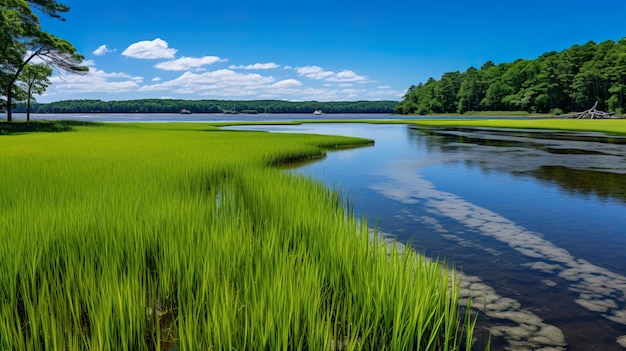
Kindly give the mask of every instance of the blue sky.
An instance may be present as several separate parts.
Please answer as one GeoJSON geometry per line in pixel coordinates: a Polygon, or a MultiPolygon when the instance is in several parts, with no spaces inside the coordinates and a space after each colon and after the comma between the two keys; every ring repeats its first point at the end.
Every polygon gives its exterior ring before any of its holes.
{"type": "Polygon", "coordinates": [[[220,99],[248,100],[263,99],[335,101],[366,100],[400,100],[408,87],[452,71],[465,71],[469,66],[479,67],[488,60],[498,63],[535,58],[545,52],[561,50],[590,41],[618,40],[626,36],[626,27],[623,22],[626,6],[625,0],[545,0],[507,1],[413,0],[361,1],[347,0],[270,1],[230,0],[182,0],[174,1],[114,0],[102,1],[66,0],[62,2],[72,7],[64,22],[42,18],[43,29],[71,42],[85,58],[90,71],[85,77],[55,72],[47,92],[36,99],[41,102],[75,99],[121,100],[143,98],[220,99]]]}

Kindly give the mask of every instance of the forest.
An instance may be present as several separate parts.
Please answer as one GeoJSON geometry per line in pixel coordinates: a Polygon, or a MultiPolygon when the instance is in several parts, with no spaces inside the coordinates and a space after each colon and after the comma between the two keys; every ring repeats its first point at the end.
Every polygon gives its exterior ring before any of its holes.
{"type": "Polygon", "coordinates": [[[532,113],[549,113],[557,115],[564,113],[589,109],[597,100],[599,109],[621,115],[626,111],[626,38],[616,41],[608,40],[598,44],[592,41],[582,45],[575,45],[560,52],[548,52],[533,60],[520,59],[514,62],[497,64],[488,61],[478,69],[471,67],[462,73],[458,71],[444,73],[439,80],[430,77],[427,82],[410,86],[403,99],[396,107],[395,112],[401,114],[413,114],[464,113],[470,111],[526,111],[532,113]]]}
{"type": "MultiPolygon", "coordinates": [[[[179,113],[183,108],[193,113],[312,113],[316,110],[321,110],[325,113],[392,113],[398,101],[357,101],[323,102],[312,101],[296,102],[277,100],[191,100],[169,99],[140,99],[136,100],[107,101],[95,100],[70,100],[47,103],[31,103],[31,113],[179,113]]],[[[26,112],[26,104],[20,104],[13,110],[17,112],[26,112]]]]}

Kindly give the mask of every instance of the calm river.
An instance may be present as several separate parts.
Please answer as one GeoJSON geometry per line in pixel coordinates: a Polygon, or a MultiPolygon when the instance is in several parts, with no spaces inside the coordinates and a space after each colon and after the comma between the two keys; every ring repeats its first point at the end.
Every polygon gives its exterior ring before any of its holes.
{"type": "MultiPolygon", "coordinates": [[[[310,124],[298,126],[260,128],[265,130],[360,136],[375,139],[376,146],[330,153],[324,160],[300,167],[297,171],[320,179],[332,186],[338,186],[348,194],[357,214],[365,215],[385,233],[429,256],[443,258],[464,273],[463,293],[474,298],[474,305],[479,311],[479,324],[490,331],[494,350],[623,350],[626,346],[626,261],[623,257],[626,246],[626,138],[587,133],[453,129],[423,130],[401,125],[334,124],[310,124]]],[[[479,341],[486,336],[478,334],[479,341]]]]}
{"type": "MultiPolygon", "coordinates": [[[[381,231],[427,255],[444,259],[463,273],[462,292],[473,298],[480,326],[489,332],[479,332],[476,339],[483,342],[490,333],[494,350],[626,350],[626,160],[626,137],[608,137],[594,133],[581,133],[456,129],[419,129],[403,125],[309,124],[297,126],[262,126],[262,130],[359,136],[375,139],[375,146],[329,153],[325,160],[305,165],[295,170],[319,179],[346,192],[357,214],[367,216],[371,225],[377,225],[381,231]]],[[[114,121],[158,120],[165,121],[188,119],[195,121],[268,119],[261,116],[213,116],[202,118],[196,115],[163,117],[94,115],[71,119],[114,121]]],[[[324,115],[324,119],[344,118],[381,119],[389,116],[342,116],[324,115]]],[[[309,119],[313,116],[271,115],[274,120],[309,119]]]]}

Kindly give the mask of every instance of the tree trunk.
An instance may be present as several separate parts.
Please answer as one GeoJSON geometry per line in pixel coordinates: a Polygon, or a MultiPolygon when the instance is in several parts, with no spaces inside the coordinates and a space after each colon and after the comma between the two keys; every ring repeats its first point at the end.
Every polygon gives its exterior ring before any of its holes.
{"type": "Polygon", "coordinates": [[[7,111],[7,121],[10,122],[12,121],[12,90],[13,84],[12,81],[10,85],[9,83],[9,87],[7,90],[7,107],[6,105],[7,111]]]}
{"type": "Polygon", "coordinates": [[[30,111],[31,101],[32,91],[32,87],[29,83],[27,95],[27,114],[26,112],[27,122],[31,121],[30,120],[30,111]]]}

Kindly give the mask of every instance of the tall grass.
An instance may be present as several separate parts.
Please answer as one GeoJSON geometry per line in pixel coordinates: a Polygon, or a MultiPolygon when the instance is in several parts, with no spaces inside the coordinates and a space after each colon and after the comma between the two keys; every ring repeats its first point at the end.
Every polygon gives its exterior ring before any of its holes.
{"type": "Polygon", "coordinates": [[[366,223],[348,214],[340,196],[317,182],[267,166],[284,160],[322,156],[322,145],[351,145],[368,142],[352,138],[244,132],[221,132],[201,124],[124,125],[77,127],[78,132],[0,136],[0,350],[318,350],[454,350],[472,346],[473,325],[457,305],[459,290],[451,271],[406,249],[403,254],[370,237],[366,223]]]}

